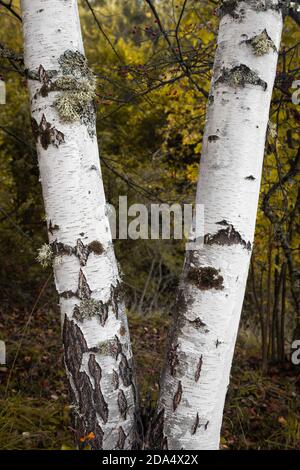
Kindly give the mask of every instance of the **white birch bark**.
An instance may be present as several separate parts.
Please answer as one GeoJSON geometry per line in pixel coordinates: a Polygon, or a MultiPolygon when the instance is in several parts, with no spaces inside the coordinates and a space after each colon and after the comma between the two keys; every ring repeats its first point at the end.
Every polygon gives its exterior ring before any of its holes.
{"type": "Polygon", "coordinates": [[[151,444],[174,449],[218,449],[224,404],[245,289],[254,235],[268,117],[282,29],[282,2],[276,1],[249,0],[245,1],[224,1],[221,10],[221,17],[211,90],[209,101],[197,191],[196,202],[204,205],[204,216],[205,236],[203,249],[187,253],[165,368],[162,378],[157,415],[152,425],[151,444]]]}
{"type": "Polygon", "coordinates": [[[85,60],[76,0],[22,0],[25,64],[28,71],[28,81],[34,134],[36,139],[41,181],[46,212],[50,245],[42,250],[41,256],[53,258],[55,281],[60,300],[66,368],[74,407],[77,436],[96,449],[128,449],[137,446],[136,420],[135,416],[136,404],[130,341],[124,306],[121,295],[120,280],[112,243],[99,160],[98,146],[95,131],[95,112],[93,101],[95,82],[85,60]]]}

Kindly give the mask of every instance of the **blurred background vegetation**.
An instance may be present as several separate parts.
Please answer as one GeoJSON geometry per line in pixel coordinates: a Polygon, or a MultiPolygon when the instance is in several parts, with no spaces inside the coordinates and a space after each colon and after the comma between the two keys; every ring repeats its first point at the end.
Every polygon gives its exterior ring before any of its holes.
{"type": "MultiPolygon", "coordinates": [[[[155,3],[170,45],[161,31],[159,23],[143,0],[81,0],[80,11],[86,52],[90,65],[98,79],[97,100],[97,133],[101,154],[101,162],[107,201],[117,207],[119,195],[128,195],[128,203],[190,203],[194,201],[205,120],[205,113],[217,36],[217,1],[188,2],[176,31],[184,2],[173,0],[155,3]]],[[[7,345],[7,365],[0,368],[0,449],[56,449],[72,447],[72,431],[69,420],[70,411],[64,376],[57,299],[50,270],[44,269],[36,262],[37,250],[47,239],[47,234],[35,147],[31,132],[26,77],[22,61],[22,33],[20,20],[2,5],[9,2],[0,2],[0,74],[6,85],[8,103],[0,106],[0,337],[7,345]]],[[[230,387],[227,399],[222,437],[222,449],[266,449],[300,448],[300,369],[290,362],[292,339],[300,339],[299,208],[300,106],[292,103],[293,83],[299,76],[299,25],[288,16],[285,24],[268,129],[255,243],[230,387]]],[[[184,257],[184,242],[176,240],[115,240],[115,247],[127,292],[127,306],[139,378],[144,418],[152,413],[157,395],[159,374],[164,352],[164,343],[184,257]]],[[[13,1],[12,8],[19,15],[19,1],[13,1]]]]}

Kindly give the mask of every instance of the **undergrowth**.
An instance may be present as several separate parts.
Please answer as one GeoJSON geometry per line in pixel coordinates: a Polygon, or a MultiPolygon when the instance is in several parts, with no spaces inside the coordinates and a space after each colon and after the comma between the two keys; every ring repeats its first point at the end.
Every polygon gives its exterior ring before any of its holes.
{"type": "MultiPolygon", "coordinates": [[[[6,340],[7,352],[7,366],[0,369],[0,449],[66,449],[73,448],[73,432],[70,420],[70,409],[63,365],[59,315],[58,310],[45,305],[33,314],[32,320],[24,331],[29,313],[20,311],[5,311],[0,315],[1,339],[6,340]],[[18,356],[13,367],[17,350],[18,356]]],[[[300,374],[298,369],[288,364],[280,367],[272,365],[267,374],[262,374],[260,368],[259,351],[256,342],[249,336],[240,335],[236,351],[230,386],[226,402],[221,444],[221,449],[300,449],[300,374]]],[[[159,377],[164,357],[164,345],[168,328],[169,319],[158,315],[147,317],[130,315],[129,320],[140,389],[143,421],[146,426],[154,410],[159,388],[159,377]]]]}

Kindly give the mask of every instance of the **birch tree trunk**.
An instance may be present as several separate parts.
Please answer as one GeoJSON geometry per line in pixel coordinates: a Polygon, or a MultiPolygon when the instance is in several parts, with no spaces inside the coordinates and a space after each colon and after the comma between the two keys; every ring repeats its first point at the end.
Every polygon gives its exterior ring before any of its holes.
{"type": "Polygon", "coordinates": [[[40,250],[39,257],[43,263],[53,262],[56,287],[60,299],[65,363],[71,391],[78,442],[88,443],[95,449],[129,449],[138,445],[136,426],[136,391],[133,374],[132,355],[119,275],[112,244],[100,167],[95,125],[95,111],[93,101],[95,90],[95,80],[85,60],[76,0],[22,0],[25,59],[28,77],[33,130],[36,141],[42,187],[50,242],[40,250]]]}
{"type": "Polygon", "coordinates": [[[196,202],[204,205],[204,217],[205,234],[203,247],[196,251],[187,251],[167,357],[165,370],[162,377],[157,416],[152,424],[151,447],[160,446],[171,449],[218,449],[224,404],[245,289],[254,235],[267,125],[283,22],[282,2],[275,0],[223,1],[219,11],[221,15],[211,91],[209,99],[196,202]]]}

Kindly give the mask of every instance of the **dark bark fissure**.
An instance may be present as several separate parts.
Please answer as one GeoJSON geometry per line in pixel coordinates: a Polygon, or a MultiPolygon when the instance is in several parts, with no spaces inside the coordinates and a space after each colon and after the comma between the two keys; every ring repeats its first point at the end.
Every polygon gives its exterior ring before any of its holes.
{"type": "Polygon", "coordinates": [[[207,234],[204,237],[204,244],[209,245],[215,245],[213,244],[224,246],[236,245],[238,244],[242,246],[250,252],[252,247],[250,241],[245,241],[240,234],[234,227],[234,226],[230,224],[225,220],[216,223],[219,225],[225,226],[226,228],[219,230],[215,235],[207,234]]]}
{"type": "Polygon", "coordinates": [[[133,372],[129,365],[128,361],[125,355],[121,352],[121,359],[119,365],[119,376],[121,379],[125,387],[129,387],[129,386],[133,385],[133,372]]]}
{"type": "Polygon", "coordinates": [[[195,373],[195,382],[198,382],[200,378],[202,368],[203,364],[203,355],[201,355],[198,362],[195,373]]]}
{"type": "Polygon", "coordinates": [[[183,390],[182,388],[182,384],[179,380],[177,390],[173,398],[173,411],[176,411],[181,401],[182,397],[183,390]]]}
{"type": "Polygon", "coordinates": [[[173,342],[170,346],[168,351],[167,354],[168,363],[170,367],[170,372],[171,376],[175,377],[176,373],[176,369],[179,364],[178,350],[179,344],[175,344],[173,342]]]}
{"type": "Polygon", "coordinates": [[[92,433],[92,438],[88,440],[92,447],[101,449],[103,444],[103,431],[98,422],[96,412],[98,412],[104,423],[107,422],[108,414],[108,408],[103,397],[100,386],[101,374],[101,369],[95,359],[95,355],[90,355],[89,362],[89,371],[95,382],[95,389],[93,386],[86,372],[80,371],[83,355],[89,351],[83,334],[79,326],[65,316],[63,327],[63,333],[64,355],[66,368],[71,377],[70,384],[71,397],[74,404],[74,426],[76,430],[76,439],[80,446],[83,446],[84,438],[92,433]]]}
{"type": "Polygon", "coordinates": [[[199,415],[197,412],[196,416],[195,421],[192,427],[191,434],[194,435],[195,435],[199,426],[200,418],[199,420],[199,415]]]}
{"type": "Polygon", "coordinates": [[[93,397],[95,405],[95,409],[101,418],[104,423],[106,424],[108,420],[108,406],[104,399],[102,392],[101,393],[100,381],[102,377],[102,372],[101,368],[97,362],[94,354],[91,354],[89,358],[88,365],[89,371],[95,382],[95,387],[93,393],[93,397]]]}
{"type": "Polygon", "coordinates": [[[58,148],[61,144],[65,142],[64,139],[64,134],[56,129],[51,123],[47,122],[45,115],[43,114],[39,125],[34,118],[31,119],[32,129],[33,135],[37,143],[39,139],[42,146],[46,151],[50,144],[51,144],[58,148]]]}
{"type": "Polygon", "coordinates": [[[114,370],[113,369],[113,374],[112,381],[113,389],[116,390],[119,388],[119,378],[118,373],[114,370]]]}
{"type": "Polygon", "coordinates": [[[124,447],[126,439],[126,435],[122,427],[120,426],[118,430],[118,439],[117,443],[116,448],[117,449],[121,450],[125,448],[124,447]]]}
{"type": "Polygon", "coordinates": [[[162,449],[164,444],[166,440],[166,438],[164,435],[164,419],[165,411],[163,407],[159,412],[157,412],[152,420],[150,428],[149,427],[147,447],[154,450],[157,449],[162,449]]]}
{"type": "Polygon", "coordinates": [[[126,420],[128,409],[128,405],[126,397],[124,392],[121,388],[118,393],[118,397],[117,401],[120,414],[121,418],[124,420],[126,420]]]}

